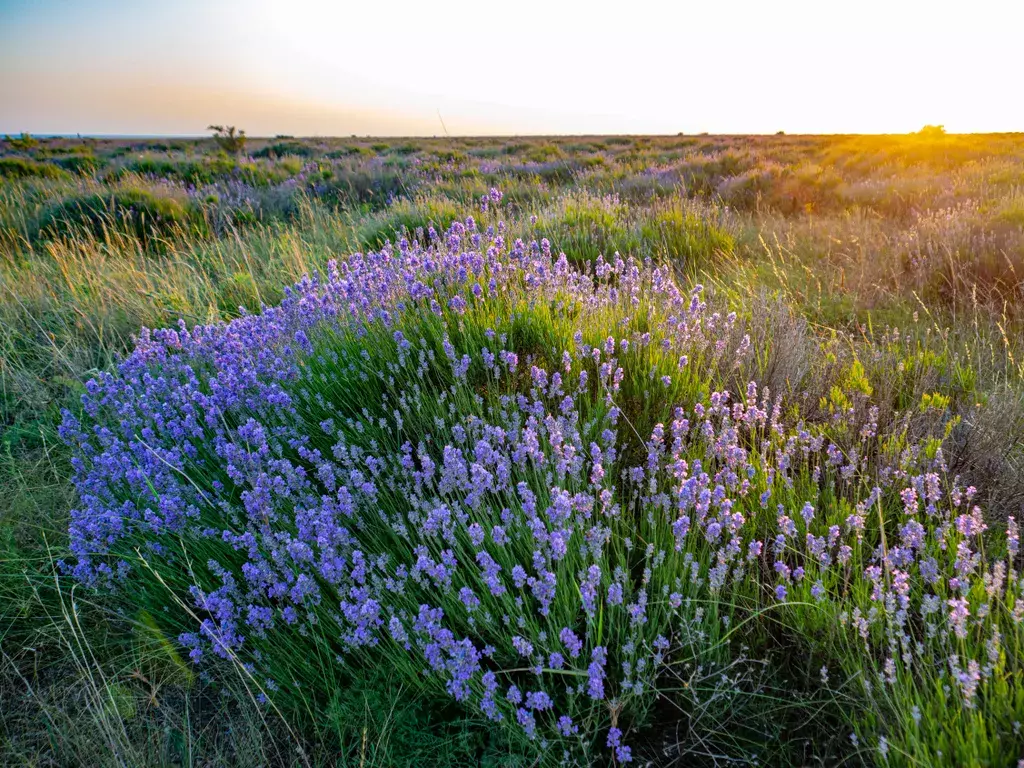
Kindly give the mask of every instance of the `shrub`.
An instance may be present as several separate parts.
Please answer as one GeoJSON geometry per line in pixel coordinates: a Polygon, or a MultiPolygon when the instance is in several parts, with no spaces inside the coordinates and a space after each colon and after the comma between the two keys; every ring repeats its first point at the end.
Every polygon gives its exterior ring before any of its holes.
{"type": "Polygon", "coordinates": [[[299,157],[311,157],[316,153],[314,148],[297,141],[288,141],[286,142],[280,142],[266,146],[257,151],[251,155],[255,158],[282,157],[289,155],[299,157]]]}
{"type": "Polygon", "coordinates": [[[325,156],[331,159],[345,158],[355,156],[373,156],[376,154],[371,148],[360,146],[348,146],[327,152],[325,156]]]}
{"type": "Polygon", "coordinates": [[[735,245],[732,236],[709,219],[707,211],[703,216],[692,210],[676,207],[657,212],[641,225],[641,235],[650,253],[669,259],[693,274],[709,266],[719,256],[732,254],[735,245]]]}
{"type": "Polygon", "coordinates": [[[519,180],[534,180],[538,179],[544,182],[555,185],[567,185],[574,180],[582,165],[575,161],[554,160],[546,163],[531,163],[509,166],[504,169],[515,178],[519,180]]]}
{"type": "Polygon", "coordinates": [[[101,167],[102,163],[95,155],[89,154],[71,154],[63,157],[57,158],[52,162],[61,168],[77,175],[92,175],[101,167]]]}
{"type": "Polygon", "coordinates": [[[144,248],[159,246],[163,241],[186,234],[201,234],[205,232],[205,223],[197,211],[187,202],[140,188],[125,187],[108,192],[96,192],[70,196],[43,209],[34,224],[32,236],[35,240],[70,237],[82,232],[101,239],[109,232],[125,234],[138,240],[144,248]]]}
{"type": "Polygon", "coordinates": [[[64,178],[68,175],[59,167],[53,164],[20,157],[0,157],[0,177],[15,179],[37,178],[50,179],[57,179],[64,178]]]}
{"type": "Polygon", "coordinates": [[[532,237],[546,236],[556,250],[565,252],[575,266],[580,267],[595,263],[600,255],[610,260],[617,251],[623,255],[637,255],[641,242],[628,214],[626,206],[615,196],[609,195],[600,197],[588,194],[571,194],[563,197],[548,211],[544,213],[530,231],[532,237]]]}
{"type": "Polygon", "coordinates": [[[39,142],[30,134],[23,132],[20,136],[14,137],[7,135],[4,136],[4,141],[12,150],[20,152],[28,152],[34,149],[38,146],[39,142]]]}
{"type": "Polygon", "coordinates": [[[239,155],[244,149],[246,142],[245,130],[237,131],[234,126],[226,126],[210,125],[207,129],[214,132],[214,140],[217,146],[226,153],[233,155],[239,155]]]}
{"type": "MultiPolygon", "coordinates": [[[[616,763],[629,762],[661,700],[691,732],[676,747],[747,761],[752,750],[770,764],[807,759],[794,722],[819,734],[845,721],[860,745],[894,764],[1009,764],[1019,756],[1013,729],[1023,695],[1018,532],[1011,518],[1005,537],[988,537],[973,492],[945,474],[942,430],[914,444],[903,427],[881,433],[863,370],[853,366],[829,397],[838,410],[808,421],[788,402],[743,382],[754,351],[735,315],[714,311],[699,288],[683,292],[665,270],[622,258],[581,274],[543,242],[516,243],[457,220],[445,235],[351,258],[294,287],[279,307],[223,325],[143,333],[120,372],[92,381],[80,420],[67,413],[61,435],[74,448],[81,503],[71,522],[73,576],[86,584],[114,590],[134,611],[144,607],[200,663],[241,665],[254,688],[277,708],[317,716],[359,670],[391,670],[413,696],[448,697],[544,763],[590,763],[598,751],[616,763]],[[752,705],[760,715],[744,723],[728,717],[752,705]]],[[[946,401],[930,399],[919,408],[940,410],[946,401]]]]}
{"type": "Polygon", "coordinates": [[[454,164],[465,164],[468,160],[468,155],[460,150],[445,149],[432,150],[431,154],[441,163],[454,164]]]}
{"type": "MultiPolygon", "coordinates": [[[[221,154],[196,160],[184,160],[146,156],[129,160],[115,170],[112,176],[118,178],[133,174],[154,179],[164,179],[178,181],[194,186],[208,184],[235,176],[243,167],[236,159],[221,154]]],[[[254,168],[253,164],[247,164],[244,168],[251,178],[259,176],[261,172],[254,168]]]]}
{"type": "Polygon", "coordinates": [[[543,163],[561,158],[565,155],[557,145],[549,144],[548,145],[530,146],[526,151],[525,156],[529,161],[537,163],[543,163]]]}
{"type": "Polygon", "coordinates": [[[366,249],[379,249],[387,242],[397,242],[401,237],[414,238],[422,238],[432,227],[436,233],[443,233],[459,215],[459,209],[448,199],[431,197],[415,201],[398,200],[383,211],[362,223],[357,230],[357,239],[360,247],[366,249]]]}
{"type": "Polygon", "coordinates": [[[320,198],[346,207],[366,206],[372,209],[379,209],[384,207],[396,198],[409,195],[415,190],[415,180],[410,178],[400,170],[373,165],[334,166],[331,177],[322,182],[317,193],[320,198]]]}
{"type": "Polygon", "coordinates": [[[506,155],[517,155],[529,150],[532,145],[518,142],[510,144],[504,146],[502,150],[506,155]]]}
{"type": "Polygon", "coordinates": [[[996,213],[996,221],[1000,223],[1005,224],[1020,230],[1024,230],[1024,192],[1018,191],[1002,201],[996,213]]]}
{"type": "Polygon", "coordinates": [[[493,146],[489,147],[481,147],[469,149],[467,153],[471,157],[483,159],[491,159],[498,158],[505,154],[506,154],[505,148],[497,146],[493,146]]]}
{"type": "Polygon", "coordinates": [[[753,166],[738,174],[725,176],[715,186],[715,192],[718,197],[732,207],[744,210],[756,210],[764,199],[776,188],[782,169],[777,166],[772,165],[767,167],[753,166]]]}

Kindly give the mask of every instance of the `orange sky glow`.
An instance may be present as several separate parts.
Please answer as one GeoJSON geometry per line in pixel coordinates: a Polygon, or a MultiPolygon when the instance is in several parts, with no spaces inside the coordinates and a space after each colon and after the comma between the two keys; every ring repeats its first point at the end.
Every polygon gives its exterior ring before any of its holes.
{"type": "Polygon", "coordinates": [[[254,135],[363,135],[677,133],[768,133],[905,132],[938,122],[955,132],[1024,130],[1024,101],[1019,96],[1019,30],[1024,27],[1024,6],[1004,0],[961,2],[898,0],[849,2],[736,0],[713,2],[636,0],[628,5],[529,0],[508,4],[448,0],[436,3],[384,0],[375,2],[183,0],[176,3],[0,0],[0,132],[201,135],[209,123],[234,124],[254,135]]]}

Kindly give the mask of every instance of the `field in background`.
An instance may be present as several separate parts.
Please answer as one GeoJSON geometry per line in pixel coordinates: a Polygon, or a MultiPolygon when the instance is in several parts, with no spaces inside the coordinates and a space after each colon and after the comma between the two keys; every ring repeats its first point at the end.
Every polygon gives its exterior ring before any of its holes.
{"type": "Polygon", "coordinates": [[[920,433],[949,424],[956,470],[979,489],[994,530],[1024,504],[1024,135],[957,136],[934,133],[908,136],[736,136],[376,139],[250,139],[240,154],[226,154],[211,140],[45,140],[33,146],[5,143],[0,161],[0,761],[36,764],[239,764],[300,762],[299,746],[313,757],[369,764],[398,755],[411,762],[463,763],[480,752],[475,724],[420,710],[391,686],[385,672],[337,701],[329,754],[317,754],[316,741],[248,703],[243,679],[234,691],[206,685],[139,616],[119,616],[101,599],[74,588],[56,565],[65,552],[67,513],[73,502],[66,451],[55,435],[61,407],[74,407],[88,377],[117,363],[140,328],[226,320],[280,301],[285,286],[351,252],[372,250],[476,214],[491,188],[501,189],[508,238],[546,239],[579,267],[616,252],[673,266],[682,284],[702,283],[714,299],[766,333],[764,382],[805,404],[802,413],[840,411],[850,389],[871,390],[888,404],[882,421],[915,410],[920,433]]]}

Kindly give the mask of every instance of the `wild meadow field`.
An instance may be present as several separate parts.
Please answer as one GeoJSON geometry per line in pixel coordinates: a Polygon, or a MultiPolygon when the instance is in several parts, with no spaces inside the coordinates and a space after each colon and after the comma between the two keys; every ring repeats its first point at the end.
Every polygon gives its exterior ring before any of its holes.
{"type": "Polygon", "coordinates": [[[0,160],[0,764],[44,766],[544,766],[548,765],[1017,766],[1024,756],[1024,580],[1019,540],[1024,494],[1024,134],[952,135],[936,129],[900,136],[719,136],[377,139],[6,139],[0,160]]]}

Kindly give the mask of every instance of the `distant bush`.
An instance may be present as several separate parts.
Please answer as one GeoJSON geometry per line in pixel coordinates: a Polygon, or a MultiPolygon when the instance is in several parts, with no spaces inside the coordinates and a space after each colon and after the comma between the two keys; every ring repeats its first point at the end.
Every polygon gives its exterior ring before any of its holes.
{"type": "Polygon", "coordinates": [[[414,180],[399,168],[383,168],[361,165],[348,167],[335,167],[330,178],[320,183],[317,193],[320,198],[328,202],[347,207],[366,206],[373,209],[380,209],[398,197],[408,196],[415,186],[414,180]]]}
{"type": "Polygon", "coordinates": [[[94,173],[101,167],[102,163],[96,156],[89,154],[72,154],[64,157],[54,159],[53,163],[65,170],[78,175],[89,175],[94,173]]]}
{"type": "Polygon", "coordinates": [[[174,160],[169,158],[151,157],[143,157],[127,161],[114,175],[123,176],[126,172],[159,179],[177,180],[192,185],[208,184],[232,175],[239,169],[238,160],[223,155],[204,158],[200,160],[174,160]]]}
{"type": "Polygon", "coordinates": [[[554,160],[542,163],[533,162],[520,165],[508,166],[505,170],[511,175],[520,179],[539,179],[547,183],[557,185],[567,185],[574,181],[576,173],[583,167],[580,162],[565,160],[554,160]]]}
{"type": "Polygon", "coordinates": [[[919,130],[917,135],[924,137],[931,138],[941,137],[946,135],[946,131],[943,125],[926,125],[921,129],[919,130]]]}
{"type": "Polygon", "coordinates": [[[71,237],[82,233],[101,239],[109,232],[121,233],[138,239],[145,249],[161,241],[184,234],[205,232],[205,223],[198,211],[186,202],[139,188],[125,188],[106,192],[97,192],[71,196],[45,207],[35,223],[33,240],[71,237]]]}
{"type": "Polygon", "coordinates": [[[235,126],[227,126],[211,125],[207,128],[215,133],[213,137],[218,147],[229,154],[236,155],[240,154],[244,149],[246,142],[245,130],[237,131],[235,126]]]}
{"type": "Polygon", "coordinates": [[[388,242],[396,242],[405,235],[410,239],[424,236],[432,226],[436,232],[443,233],[460,215],[460,210],[454,203],[442,198],[431,198],[415,201],[401,200],[362,224],[357,231],[359,246],[364,249],[378,249],[388,242]]]}
{"type": "Polygon", "coordinates": [[[14,137],[7,135],[4,136],[4,140],[10,148],[16,151],[27,152],[37,147],[39,143],[36,139],[29,134],[23,132],[20,136],[14,137]]]}
{"type": "Polygon", "coordinates": [[[88,148],[83,148],[72,146],[51,145],[47,146],[41,146],[33,152],[33,156],[37,159],[41,160],[56,157],[80,153],[84,151],[85,153],[89,152],[88,148]]]}
{"type": "Polygon", "coordinates": [[[337,159],[355,156],[372,156],[376,153],[370,148],[361,146],[347,146],[327,152],[325,156],[331,159],[337,159]]]}
{"type": "Polygon", "coordinates": [[[262,148],[256,152],[252,153],[252,157],[257,158],[282,157],[290,155],[300,157],[311,157],[316,153],[314,148],[297,141],[288,141],[284,142],[279,142],[262,148]]]}
{"type": "Polygon", "coordinates": [[[529,233],[531,237],[547,236],[555,249],[565,252],[574,265],[580,266],[596,262],[600,255],[610,260],[614,253],[628,254],[634,252],[639,244],[627,220],[627,208],[614,196],[600,197],[584,194],[564,198],[557,207],[539,220],[534,229],[529,233]]]}
{"type": "Polygon", "coordinates": [[[219,183],[203,189],[202,211],[206,222],[215,235],[224,235],[237,228],[274,221],[289,221],[294,219],[300,210],[301,188],[294,184],[277,184],[256,186],[237,181],[219,183]]]}
{"type": "Polygon", "coordinates": [[[551,144],[532,147],[526,151],[525,155],[527,159],[533,162],[540,163],[560,158],[565,155],[558,146],[551,144]]]}
{"type": "Polygon", "coordinates": [[[656,213],[641,225],[641,238],[646,248],[651,254],[664,257],[692,272],[708,266],[716,256],[733,253],[735,245],[732,236],[706,217],[682,208],[671,208],[656,213]]]}
{"type": "Polygon", "coordinates": [[[1003,201],[1000,205],[997,212],[996,221],[1024,230],[1024,192],[1018,192],[1003,201]]]}
{"type": "Polygon", "coordinates": [[[610,262],[616,252],[623,257],[652,258],[670,262],[691,272],[704,268],[718,255],[732,253],[735,246],[733,238],[703,211],[683,206],[692,205],[684,202],[672,207],[660,207],[632,215],[627,205],[614,196],[573,195],[564,199],[559,206],[541,219],[529,233],[532,238],[547,234],[553,248],[566,253],[570,261],[578,266],[595,263],[600,255],[610,262]]]}
{"type": "Polygon", "coordinates": [[[611,188],[622,200],[633,205],[646,203],[669,196],[678,190],[680,186],[680,173],[672,168],[664,171],[651,172],[642,174],[628,174],[615,178],[611,188]]]}
{"type": "Polygon", "coordinates": [[[445,163],[465,163],[468,159],[467,154],[459,150],[443,149],[438,149],[430,153],[438,160],[445,163]]]}
{"type": "Polygon", "coordinates": [[[773,208],[785,214],[791,214],[838,207],[842,207],[843,201],[838,192],[842,179],[833,169],[807,163],[801,163],[770,175],[764,200],[773,208]]]}
{"type": "Polygon", "coordinates": [[[36,161],[31,159],[19,157],[1,157],[0,162],[0,177],[16,179],[21,179],[34,177],[38,178],[53,179],[64,178],[67,174],[59,167],[50,163],[36,161]]]}
{"type": "Polygon", "coordinates": [[[484,147],[472,148],[468,150],[468,155],[475,158],[486,159],[493,159],[501,156],[506,153],[503,148],[494,146],[489,147],[484,147]]]}

